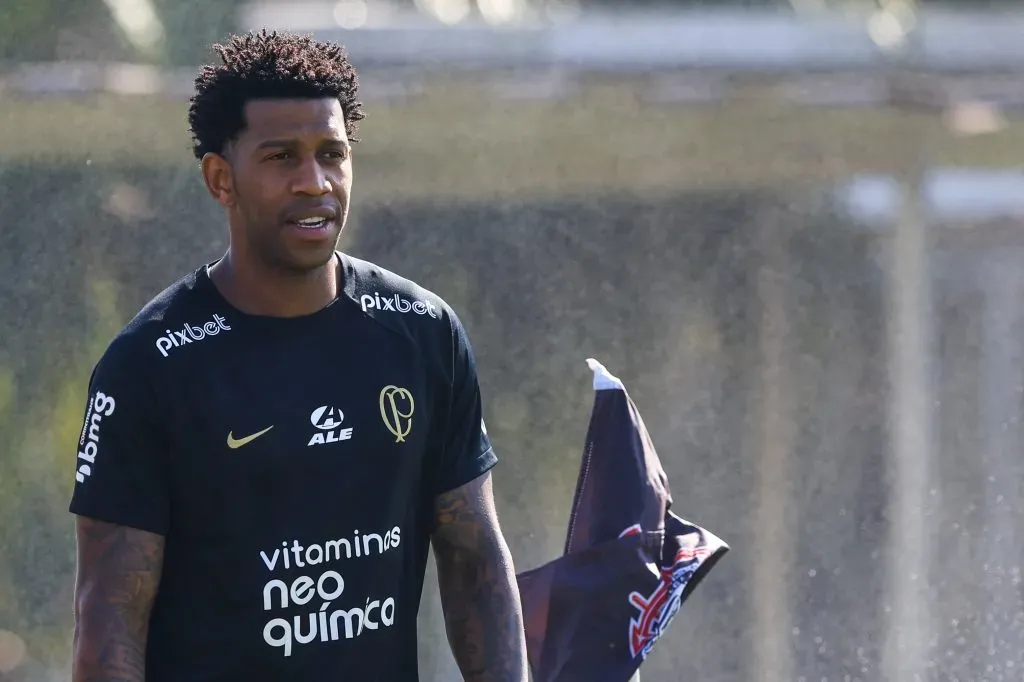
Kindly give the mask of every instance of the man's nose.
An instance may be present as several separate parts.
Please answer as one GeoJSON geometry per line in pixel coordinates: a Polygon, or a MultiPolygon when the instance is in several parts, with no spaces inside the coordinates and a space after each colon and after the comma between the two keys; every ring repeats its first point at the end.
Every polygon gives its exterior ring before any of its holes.
{"type": "Polygon", "coordinates": [[[296,171],[293,183],[293,193],[314,196],[319,196],[333,192],[333,186],[330,179],[317,159],[313,157],[304,161],[296,171]]]}

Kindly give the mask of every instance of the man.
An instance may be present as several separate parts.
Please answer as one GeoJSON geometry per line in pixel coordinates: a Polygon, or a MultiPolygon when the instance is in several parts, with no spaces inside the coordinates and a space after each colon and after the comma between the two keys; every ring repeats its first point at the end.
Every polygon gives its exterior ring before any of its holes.
{"type": "Polygon", "coordinates": [[[496,518],[489,471],[497,461],[483,426],[474,356],[460,320],[441,298],[394,273],[335,250],[349,211],[353,175],[351,141],[364,112],[357,98],[358,79],[342,47],[295,36],[263,33],[235,37],[217,49],[223,63],[201,69],[188,116],[206,188],[226,210],[231,245],[223,257],[188,274],[147,304],[109,345],[92,374],[70,508],[77,518],[77,568],[73,678],[77,682],[416,681],[416,619],[429,545],[434,548],[449,644],[466,681],[526,682],[527,668],[522,617],[513,564],[496,518]]]}

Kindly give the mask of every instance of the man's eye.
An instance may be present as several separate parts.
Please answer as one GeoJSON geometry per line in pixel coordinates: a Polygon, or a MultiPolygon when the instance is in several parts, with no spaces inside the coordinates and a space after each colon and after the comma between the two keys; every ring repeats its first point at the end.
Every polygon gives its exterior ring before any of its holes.
{"type": "Polygon", "coordinates": [[[346,157],[346,152],[339,150],[334,150],[325,152],[325,156],[331,159],[336,160],[344,160],[346,157]]]}
{"type": "Polygon", "coordinates": [[[269,157],[268,156],[268,160],[283,160],[289,158],[290,153],[286,151],[282,151],[274,154],[269,157]]]}

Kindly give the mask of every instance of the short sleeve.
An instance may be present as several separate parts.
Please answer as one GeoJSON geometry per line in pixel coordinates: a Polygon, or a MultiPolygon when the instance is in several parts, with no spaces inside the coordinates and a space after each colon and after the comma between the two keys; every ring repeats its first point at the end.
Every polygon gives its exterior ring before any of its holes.
{"type": "Polygon", "coordinates": [[[168,446],[162,431],[162,423],[151,386],[152,377],[134,363],[123,346],[111,345],[94,369],[90,381],[83,425],[78,442],[74,466],[74,487],[69,508],[73,514],[165,535],[169,522],[169,498],[165,450],[168,446]]]}
{"type": "Polygon", "coordinates": [[[478,379],[474,354],[466,332],[457,316],[452,312],[451,317],[453,343],[452,386],[447,424],[445,431],[438,494],[452,490],[484,474],[497,463],[497,458],[487,433],[483,417],[482,399],[478,379]]]}

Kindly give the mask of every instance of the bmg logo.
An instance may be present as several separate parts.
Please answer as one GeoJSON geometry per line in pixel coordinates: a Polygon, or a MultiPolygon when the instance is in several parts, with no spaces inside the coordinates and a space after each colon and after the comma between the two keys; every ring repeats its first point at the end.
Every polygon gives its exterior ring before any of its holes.
{"type": "Polygon", "coordinates": [[[116,402],[114,398],[102,392],[97,391],[90,402],[80,439],[80,448],[78,454],[79,465],[75,476],[77,483],[83,483],[90,476],[99,451],[100,435],[100,426],[104,418],[113,415],[116,408],[116,402]]]}

